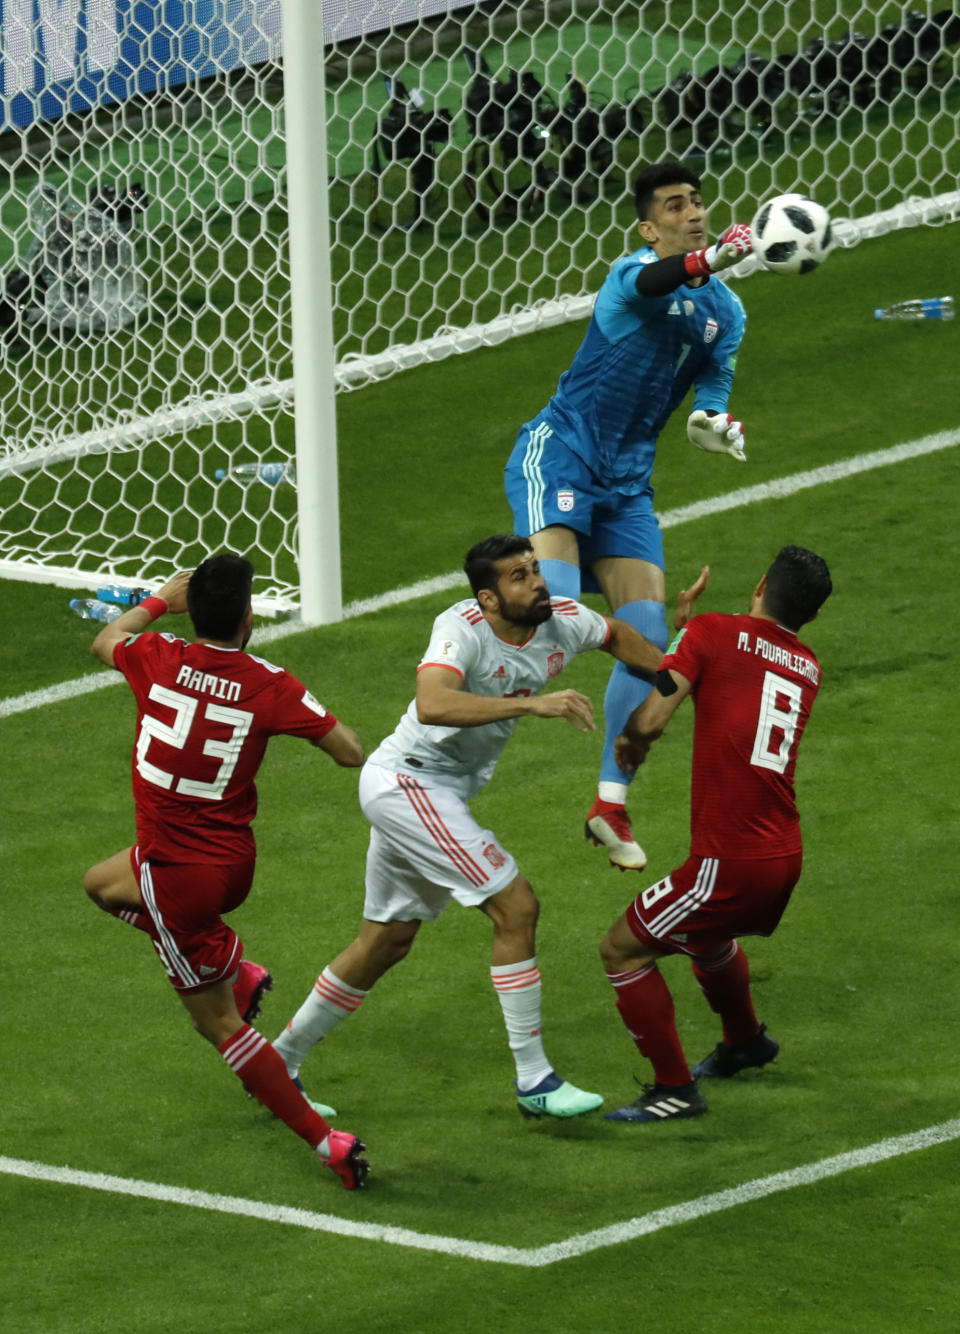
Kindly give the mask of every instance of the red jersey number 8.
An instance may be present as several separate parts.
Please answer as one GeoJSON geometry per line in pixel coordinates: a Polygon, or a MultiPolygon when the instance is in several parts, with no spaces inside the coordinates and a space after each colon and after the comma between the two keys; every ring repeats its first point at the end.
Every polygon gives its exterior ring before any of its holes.
{"type": "Polygon", "coordinates": [[[753,765],[783,774],[789,764],[802,702],[802,686],[768,670],[764,677],[758,723],[751,759],[753,765]],[[774,732],[781,733],[774,745],[774,732]]]}

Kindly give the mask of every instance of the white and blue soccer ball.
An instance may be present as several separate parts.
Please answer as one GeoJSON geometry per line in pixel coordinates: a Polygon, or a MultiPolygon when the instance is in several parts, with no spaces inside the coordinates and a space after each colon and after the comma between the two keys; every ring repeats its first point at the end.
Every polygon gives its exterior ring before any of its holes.
{"type": "Polygon", "coordinates": [[[827,257],[832,241],[830,216],[823,206],[800,193],[789,193],[774,197],[761,205],[751,225],[753,251],[764,267],[775,273],[795,275],[810,273],[821,265],[827,257]]]}

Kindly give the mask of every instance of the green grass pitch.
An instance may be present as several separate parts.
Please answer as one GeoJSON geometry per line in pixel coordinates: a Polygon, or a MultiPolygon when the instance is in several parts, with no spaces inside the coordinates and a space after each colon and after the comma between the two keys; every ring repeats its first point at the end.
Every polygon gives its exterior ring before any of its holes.
{"type": "MultiPolygon", "coordinates": [[[[805,636],[823,662],[824,682],[797,774],[807,848],[804,875],[780,931],[769,941],[747,942],[759,1011],[783,1046],[779,1062],[758,1076],[707,1090],[711,1114],[687,1125],[620,1127],[593,1116],[570,1124],[528,1124],[513,1109],[509,1057],[488,975],[489,927],[477,914],[451,909],[303,1069],[309,1088],[369,1143],[370,1189],[348,1196],[286,1129],[244,1098],[224,1065],[189,1028],[145,939],[92,909],[80,889],[85,867],[131,841],[131,701],[123,685],[0,718],[5,1015],[0,1042],[0,1155],[247,1199],[485,1245],[536,1248],[956,1118],[958,1103],[954,741],[960,601],[955,577],[957,446],[666,530],[668,588],[677,589],[707,560],[714,571],[704,607],[738,610],[769,557],[785,542],[804,542],[827,556],[837,591],[805,636]]],[[[953,1334],[960,1305],[959,1148],[956,1140],[534,1270],[0,1173],[0,1325],[16,1334],[207,1330],[438,1334],[541,1329],[564,1334],[643,1328],[764,1334],[953,1334]]],[[[957,326],[877,324],[872,308],[903,297],[940,294],[959,237],[957,227],[900,233],[836,255],[810,279],[752,278],[739,287],[750,316],[732,405],[748,426],[748,466],[696,453],[685,440],[682,408],[663,436],[655,478],[661,511],[960,426],[957,326]]],[[[348,601],[454,569],[474,539],[509,526],[500,473],[518,425],[544,404],[582,331],[570,327],[413,372],[339,401],[345,594],[348,601]]],[[[563,1072],[618,1106],[648,1074],[622,1029],[596,955],[600,937],[642,882],[612,873],[579,833],[598,765],[600,738],[534,719],[521,726],[476,810],[515,853],[543,902],[539,945],[548,1054],[563,1072]]],[[[355,799],[356,778],[295,741],[276,741],[262,770],[258,884],[235,920],[249,952],[277,974],[261,1027],[272,1037],[359,923],[366,828],[355,799]]],[[[264,654],[290,667],[373,747],[405,708],[432,617],[457,594],[440,594],[269,644],[264,654]]],[[[98,671],[88,652],[92,629],[69,614],[65,590],[3,582],[2,692],[8,698],[98,671]]],[[[630,804],[656,880],[686,851],[690,719],[679,717],[639,778],[630,804]]],[[[667,962],[682,1038],[695,1059],[717,1040],[713,1021],[682,961],[667,962]]],[[[564,678],[601,702],[609,659],[581,657],[564,678]]]]}

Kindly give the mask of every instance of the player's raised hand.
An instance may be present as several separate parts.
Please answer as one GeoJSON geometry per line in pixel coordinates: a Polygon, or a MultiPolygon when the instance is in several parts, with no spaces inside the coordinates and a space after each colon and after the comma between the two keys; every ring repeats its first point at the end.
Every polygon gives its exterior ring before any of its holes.
{"type": "Polygon", "coordinates": [[[716,272],[728,268],[752,252],[752,231],[748,224],[735,223],[726,229],[714,246],[707,248],[707,261],[712,271],[716,272]]]}
{"type": "Polygon", "coordinates": [[[684,258],[684,267],[689,275],[695,277],[705,277],[730,267],[749,255],[752,250],[752,235],[750,226],[746,224],[736,223],[726,229],[717,242],[701,250],[689,252],[684,258]]]}
{"type": "Polygon", "coordinates": [[[167,602],[169,613],[180,613],[187,610],[187,587],[193,571],[184,571],[173,576],[158,592],[158,596],[167,602]]]}
{"type": "Polygon", "coordinates": [[[592,702],[588,697],[573,689],[566,689],[533,697],[529,700],[531,712],[542,717],[563,717],[579,730],[585,732],[595,730],[594,712],[592,702]]]}
{"type": "Polygon", "coordinates": [[[691,617],[693,604],[706,588],[708,584],[710,571],[709,566],[705,565],[701,569],[698,577],[691,587],[680,591],[677,596],[677,604],[674,616],[674,629],[680,631],[691,617]]]}
{"type": "Polygon", "coordinates": [[[746,462],[745,443],[745,430],[742,423],[733,419],[729,413],[709,413],[702,409],[697,409],[688,417],[687,428],[688,438],[698,448],[707,452],[725,453],[741,462],[746,462]]]}

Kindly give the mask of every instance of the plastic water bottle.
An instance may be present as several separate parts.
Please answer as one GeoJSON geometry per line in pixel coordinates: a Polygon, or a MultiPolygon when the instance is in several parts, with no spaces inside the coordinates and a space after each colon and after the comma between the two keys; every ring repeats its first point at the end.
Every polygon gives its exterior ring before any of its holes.
{"type": "Polygon", "coordinates": [[[84,619],[105,623],[109,623],[123,614],[124,608],[117,604],[96,599],[88,598],[76,598],[70,600],[69,606],[77,615],[84,619]]]}
{"type": "Polygon", "coordinates": [[[133,606],[137,605],[150,595],[150,590],[146,588],[132,588],[120,586],[109,586],[98,589],[96,598],[103,602],[118,603],[127,606],[133,606]]]}
{"type": "Polygon", "coordinates": [[[889,307],[875,310],[875,318],[879,320],[903,320],[914,321],[935,319],[944,320],[953,319],[955,314],[954,298],[950,296],[924,299],[910,299],[896,303],[889,307]]]}
{"type": "Polygon", "coordinates": [[[216,481],[232,480],[242,484],[258,481],[271,485],[276,485],[282,482],[295,484],[296,480],[295,466],[293,461],[262,461],[235,465],[227,469],[217,469],[214,475],[216,481]]]}

